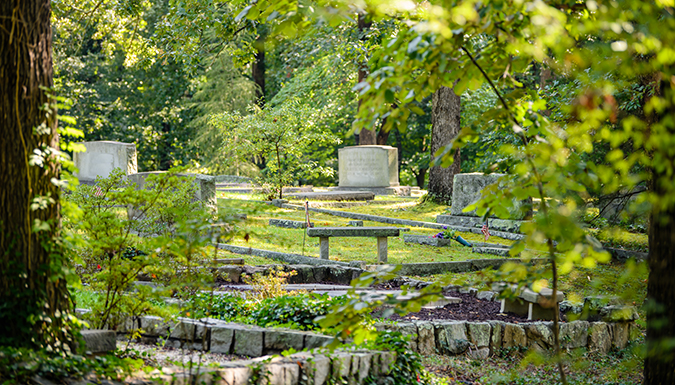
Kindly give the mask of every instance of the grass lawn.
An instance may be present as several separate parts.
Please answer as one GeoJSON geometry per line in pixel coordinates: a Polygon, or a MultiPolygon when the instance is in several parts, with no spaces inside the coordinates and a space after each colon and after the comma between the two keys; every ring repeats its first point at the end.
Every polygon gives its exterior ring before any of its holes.
{"type": "MultiPolygon", "coordinates": [[[[504,349],[486,360],[474,360],[467,357],[455,357],[432,355],[422,357],[422,361],[426,368],[437,376],[448,380],[448,384],[485,384],[544,385],[561,383],[557,366],[545,358],[540,363],[541,357],[530,356],[512,353],[504,349]]],[[[643,360],[635,349],[635,345],[624,350],[603,355],[585,353],[580,350],[565,354],[566,361],[565,370],[567,380],[570,385],[602,384],[623,385],[642,383],[643,360]]]]}
{"type": "MultiPolygon", "coordinates": [[[[239,208],[243,210],[250,208],[253,212],[248,215],[248,219],[239,223],[236,234],[227,243],[239,246],[291,253],[302,254],[304,241],[304,255],[319,258],[319,238],[304,237],[304,230],[280,228],[268,225],[269,219],[275,218],[304,221],[304,212],[290,209],[283,209],[254,202],[230,199],[218,201],[221,207],[239,208]]],[[[388,257],[390,263],[410,263],[452,261],[460,261],[483,258],[502,258],[491,254],[481,254],[473,253],[470,248],[454,242],[451,246],[440,248],[415,244],[406,244],[401,237],[390,237],[388,257]]],[[[332,260],[343,261],[363,261],[373,264],[377,263],[376,238],[351,238],[337,237],[330,240],[330,254],[332,260]]],[[[317,227],[346,226],[349,219],[325,214],[310,212],[310,219],[317,227]]],[[[439,230],[420,228],[411,228],[411,233],[432,236],[439,230]]],[[[484,241],[483,236],[471,233],[459,233],[462,237],[470,241],[484,241]]],[[[489,241],[509,245],[513,242],[493,236],[489,241]]],[[[364,226],[393,226],[385,223],[364,221],[364,226]]],[[[426,204],[420,210],[430,206],[426,204]]]]}

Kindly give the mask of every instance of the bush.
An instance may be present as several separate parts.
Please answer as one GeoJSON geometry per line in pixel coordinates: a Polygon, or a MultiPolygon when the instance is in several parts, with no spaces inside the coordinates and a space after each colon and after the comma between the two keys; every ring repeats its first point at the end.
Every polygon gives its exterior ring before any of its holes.
{"type": "Polygon", "coordinates": [[[341,298],[333,298],[325,294],[321,295],[313,294],[303,294],[292,296],[283,296],[265,299],[256,306],[250,314],[250,317],[254,323],[260,326],[283,325],[289,325],[304,330],[316,329],[320,327],[314,323],[314,319],[319,316],[325,316],[329,311],[332,306],[344,300],[341,298]]]}

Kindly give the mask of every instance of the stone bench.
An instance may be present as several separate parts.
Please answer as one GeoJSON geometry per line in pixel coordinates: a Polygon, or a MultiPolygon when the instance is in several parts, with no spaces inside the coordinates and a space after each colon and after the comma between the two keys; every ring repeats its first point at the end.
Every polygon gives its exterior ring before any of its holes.
{"type": "MultiPolygon", "coordinates": [[[[538,293],[524,287],[518,294],[516,298],[510,299],[506,298],[502,299],[500,313],[511,312],[523,316],[527,315],[527,320],[553,320],[555,316],[555,308],[559,303],[565,299],[564,292],[558,291],[554,302],[552,296],[553,292],[552,289],[544,288],[538,293]]],[[[508,287],[504,284],[494,284],[492,289],[500,292],[508,287]]],[[[516,290],[516,286],[512,286],[512,290],[516,290]]]]}
{"type": "Polygon", "coordinates": [[[378,263],[387,263],[388,237],[400,235],[400,229],[395,227],[320,227],[318,228],[311,228],[307,229],[307,235],[311,237],[320,237],[320,259],[329,260],[329,238],[334,237],[377,237],[378,263]]]}

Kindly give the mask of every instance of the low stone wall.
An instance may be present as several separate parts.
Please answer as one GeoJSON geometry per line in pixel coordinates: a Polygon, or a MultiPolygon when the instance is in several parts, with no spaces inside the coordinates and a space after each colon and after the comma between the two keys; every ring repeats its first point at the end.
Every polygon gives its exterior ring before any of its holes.
{"type": "MultiPolygon", "coordinates": [[[[410,349],[423,355],[434,354],[451,355],[451,356],[464,354],[475,359],[485,359],[500,349],[509,348],[544,350],[553,348],[553,321],[515,324],[498,321],[475,322],[469,321],[416,321],[414,322],[401,322],[397,324],[376,324],[377,330],[387,330],[398,331],[411,337],[409,344],[410,349]]],[[[624,349],[630,341],[638,338],[641,332],[632,322],[617,322],[613,323],[599,322],[575,321],[560,324],[560,339],[562,348],[566,349],[585,348],[591,351],[606,353],[613,349],[624,349]]]]}
{"type": "Polygon", "coordinates": [[[186,348],[228,354],[234,354],[252,357],[258,357],[271,354],[277,354],[285,350],[292,348],[298,351],[319,348],[324,346],[332,341],[333,337],[310,332],[304,332],[295,330],[276,328],[262,328],[256,326],[232,323],[210,318],[198,320],[187,318],[179,318],[174,321],[165,322],[162,318],[153,316],[142,316],[127,320],[116,332],[124,334],[136,330],[141,330],[141,339],[145,342],[154,343],[161,339],[165,341],[165,346],[177,348],[186,348]]]}
{"type": "Polygon", "coordinates": [[[237,283],[241,281],[241,274],[253,275],[257,273],[266,274],[273,270],[280,268],[284,271],[289,272],[294,270],[297,274],[288,278],[288,283],[292,284],[332,282],[338,284],[349,285],[352,280],[359,277],[364,271],[363,269],[346,266],[332,265],[320,266],[299,264],[301,265],[272,265],[250,266],[240,266],[230,265],[215,268],[219,273],[222,278],[226,278],[233,282],[237,283]]]}
{"type": "Polygon", "coordinates": [[[267,356],[254,359],[233,361],[219,364],[216,368],[209,366],[187,370],[175,368],[164,368],[146,374],[142,373],[123,382],[111,381],[104,382],[115,385],[124,384],[155,384],[159,385],[174,384],[226,385],[308,385],[345,384],[363,384],[369,379],[379,383],[385,383],[394,366],[396,356],[393,352],[358,350],[339,350],[329,354],[322,352],[311,353],[305,352],[297,353],[287,357],[267,356]]]}
{"type": "MultiPolygon", "coordinates": [[[[519,258],[507,258],[503,259],[478,259],[463,261],[433,262],[425,263],[402,264],[400,270],[396,273],[403,276],[413,275],[418,276],[430,275],[448,272],[452,272],[459,273],[482,270],[488,268],[498,269],[503,264],[509,261],[519,261],[519,258]]],[[[375,271],[385,265],[366,265],[366,271],[375,271]]],[[[544,263],[548,260],[544,258],[533,258],[528,263],[544,263]]]]}
{"type": "Polygon", "coordinates": [[[227,250],[236,254],[253,255],[257,256],[285,262],[289,264],[325,265],[331,265],[359,267],[364,265],[364,263],[360,261],[353,261],[348,263],[331,260],[323,260],[318,258],[299,255],[298,254],[286,253],[251,248],[232,245],[222,243],[218,243],[214,246],[219,249],[227,250]]]}

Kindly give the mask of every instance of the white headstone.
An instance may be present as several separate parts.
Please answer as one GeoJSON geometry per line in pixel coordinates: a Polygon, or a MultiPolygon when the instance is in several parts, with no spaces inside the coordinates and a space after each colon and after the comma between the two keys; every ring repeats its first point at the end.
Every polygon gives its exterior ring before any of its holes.
{"type": "Polygon", "coordinates": [[[339,163],[339,187],[386,187],[399,186],[398,173],[398,151],[395,147],[387,146],[368,145],[366,146],[354,146],[342,148],[338,150],[339,163]]]}
{"type": "Polygon", "coordinates": [[[128,175],[133,174],[137,172],[137,155],[135,143],[125,143],[110,141],[81,142],[86,148],[85,152],[74,153],[73,160],[79,171],[76,175],[80,180],[95,180],[97,176],[108,177],[111,172],[114,168],[120,168],[128,175]]]}

